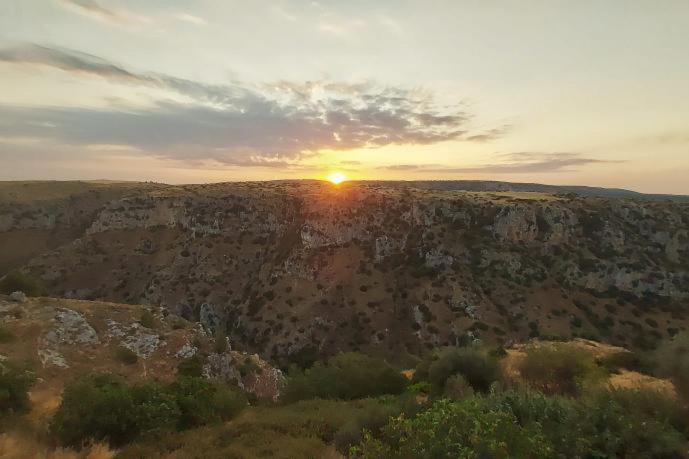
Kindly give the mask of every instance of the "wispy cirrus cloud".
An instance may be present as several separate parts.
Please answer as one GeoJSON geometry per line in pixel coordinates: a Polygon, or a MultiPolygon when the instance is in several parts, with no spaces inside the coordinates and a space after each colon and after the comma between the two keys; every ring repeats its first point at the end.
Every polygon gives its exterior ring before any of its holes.
{"type": "Polygon", "coordinates": [[[113,9],[103,6],[94,0],[58,0],[61,5],[76,12],[93,18],[102,21],[121,25],[126,24],[144,24],[152,22],[149,17],[131,12],[126,10],[118,9],[113,9]]]}
{"type": "Polygon", "coordinates": [[[384,166],[380,168],[393,171],[413,171],[427,173],[456,173],[471,174],[480,173],[503,174],[537,173],[560,172],[570,172],[573,167],[597,164],[611,164],[620,163],[624,161],[603,160],[584,156],[579,153],[558,152],[554,153],[517,152],[498,155],[505,161],[473,167],[456,167],[439,165],[419,164],[405,164],[384,166]]]}
{"type": "Polygon", "coordinates": [[[321,150],[343,150],[380,147],[388,145],[424,145],[453,140],[470,140],[484,133],[469,128],[470,115],[461,104],[442,109],[435,103],[434,94],[423,90],[383,86],[367,82],[353,84],[328,81],[294,82],[284,81],[268,84],[249,84],[238,82],[226,85],[211,85],[158,73],[137,72],[96,56],[71,50],[28,44],[0,49],[0,63],[50,67],[78,75],[102,78],[115,83],[158,88],[185,96],[189,103],[160,101],[147,108],[104,109],[73,107],[0,107],[0,135],[15,133],[24,136],[49,139],[72,145],[103,144],[127,145],[162,156],[187,159],[202,158],[231,163],[242,163],[248,160],[261,162],[278,158],[294,159],[314,154],[321,150]]]}
{"type": "Polygon", "coordinates": [[[207,20],[199,16],[193,15],[188,13],[180,12],[181,13],[176,13],[172,16],[178,20],[184,22],[197,26],[204,26],[208,24],[207,20]]]}

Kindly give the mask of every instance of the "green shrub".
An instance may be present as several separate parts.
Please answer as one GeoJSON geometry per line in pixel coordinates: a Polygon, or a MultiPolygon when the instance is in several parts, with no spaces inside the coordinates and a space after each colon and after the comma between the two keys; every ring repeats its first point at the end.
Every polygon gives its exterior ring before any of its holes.
{"type": "Polygon", "coordinates": [[[247,404],[247,399],[242,394],[223,385],[199,378],[188,378],[180,378],[168,388],[176,401],[180,412],[178,427],[181,430],[228,420],[237,415],[247,404]]]}
{"type": "Polygon", "coordinates": [[[462,399],[474,394],[474,391],[472,387],[467,381],[465,377],[460,374],[456,374],[451,376],[446,380],[443,395],[444,396],[451,399],[462,399]]]}
{"type": "Polygon", "coordinates": [[[151,329],[155,327],[155,320],[153,314],[148,310],[144,310],[141,315],[140,319],[140,323],[143,327],[150,328],[152,328],[151,329]]]}
{"type": "Polygon", "coordinates": [[[676,388],[678,394],[689,402],[689,333],[684,332],[676,335],[670,340],[664,343],[660,347],[655,354],[658,370],[660,374],[671,379],[676,388]]]}
{"type": "Polygon", "coordinates": [[[344,353],[332,358],[325,363],[317,362],[312,368],[302,371],[293,366],[290,371],[282,398],[288,402],[312,398],[341,399],[347,400],[386,394],[398,394],[404,391],[407,382],[403,375],[384,361],[356,353],[344,353]]]}
{"type": "Polygon", "coordinates": [[[9,362],[0,362],[0,417],[4,417],[11,414],[22,413],[28,410],[30,404],[28,396],[28,391],[33,384],[35,380],[34,374],[26,368],[23,368],[9,362]]]}
{"type": "Polygon", "coordinates": [[[464,348],[445,348],[439,354],[437,359],[431,363],[428,369],[428,380],[431,384],[433,394],[439,395],[444,392],[447,380],[454,375],[462,375],[466,381],[474,390],[486,392],[492,383],[499,379],[499,369],[496,359],[489,356],[486,350],[475,347],[468,347],[464,348]]]}
{"type": "Polygon", "coordinates": [[[357,443],[362,440],[364,431],[368,431],[378,433],[382,427],[386,425],[390,417],[398,415],[403,411],[403,407],[398,403],[391,403],[387,404],[367,404],[354,418],[347,422],[336,431],[333,438],[335,446],[341,451],[346,452],[352,445],[357,443]]]}
{"type": "Polygon", "coordinates": [[[370,458],[429,458],[446,457],[469,458],[530,458],[579,457],[598,458],[617,457],[684,458],[687,443],[675,425],[680,413],[673,401],[653,392],[628,390],[600,391],[582,399],[548,396],[532,390],[493,392],[456,401],[444,399],[436,402],[427,410],[414,417],[401,416],[393,418],[377,433],[368,431],[360,443],[350,450],[352,456],[370,458]]]}
{"type": "Polygon", "coordinates": [[[28,274],[18,271],[13,271],[4,276],[0,281],[0,293],[8,295],[16,291],[21,291],[28,296],[40,296],[43,291],[38,281],[28,274]]]}
{"type": "Polygon", "coordinates": [[[129,386],[110,376],[100,376],[81,380],[66,387],[60,407],[51,421],[50,429],[53,435],[64,445],[78,447],[88,441],[104,441],[114,446],[122,445],[139,437],[173,429],[176,425],[180,416],[179,409],[175,400],[162,386],[155,384],[129,386]]]}
{"type": "Polygon", "coordinates": [[[190,428],[232,419],[246,404],[246,399],[242,394],[222,385],[198,378],[182,378],[169,385],[150,383],[129,385],[112,376],[104,375],[84,379],[67,386],[61,403],[50,424],[51,433],[64,445],[77,447],[89,441],[104,441],[113,446],[120,446],[142,437],[156,437],[165,432],[190,428]]]}
{"type": "Polygon", "coordinates": [[[193,356],[189,358],[183,360],[178,364],[177,371],[178,376],[187,377],[201,377],[203,372],[203,367],[206,360],[198,353],[193,356]]]}
{"type": "Polygon", "coordinates": [[[116,359],[125,364],[130,365],[134,364],[138,361],[138,357],[136,353],[129,349],[123,346],[118,346],[115,351],[115,355],[116,359]]]}
{"type": "Polygon", "coordinates": [[[515,416],[507,410],[490,410],[481,397],[472,397],[458,402],[453,402],[445,399],[435,402],[431,408],[412,418],[399,417],[391,419],[388,425],[383,428],[379,440],[367,431],[362,442],[350,451],[351,456],[369,458],[423,458],[452,457],[456,458],[485,457],[495,458],[528,457],[534,458],[549,457],[551,450],[543,435],[536,426],[525,428],[519,425],[515,416]]]}
{"type": "Polygon", "coordinates": [[[531,346],[526,349],[526,355],[519,366],[521,377],[526,381],[528,385],[546,394],[560,394],[577,395],[587,379],[592,380],[599,372],[594,360],[590,354],[570,346],[557,343],[549,343],[536,346],[531,346]]]}
{"type": "Polygon", "coordinates": [[[214,335],[214,346],[213,346],[215,353],[221,354],[227,351],[227,341],[226,334],[219,329],[214,335]]]}
{"type": "Polygon", "coordinates": [[[622,369],[648,374],[652,372],[654,365],[652,361],[646,356],[635,352],[625,351],[612,353],[601,357],[597,360],[598,365],[611,372],[618,372],[622,369]]]}

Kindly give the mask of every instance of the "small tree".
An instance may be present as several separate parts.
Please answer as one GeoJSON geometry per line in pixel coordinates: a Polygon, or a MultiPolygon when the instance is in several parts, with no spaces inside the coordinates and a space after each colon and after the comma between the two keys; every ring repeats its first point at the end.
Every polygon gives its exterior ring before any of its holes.
{"type": "Polygon", "coordinates": [[[439,395],[443,393],[448,379],[454,375],[462,375],[466,381],[474,390],[486,392],[494,381],[498,380],[500,373],[496,359],[488,355],[486,350],[471,346],[464,348],[446,348],[441,351],[437,359],[431,363],[428,369],[428,379],[431,384],[433,393],[439,395]]]}
{"type": "Polygon", "coordinates": [[[28,395],[28,391],[35,381],[35,377],[33,373],[27,369],[20,367],[8,362],[0,362],[0,416],[6,416],[12,414],[26,412],[30,405],[28,395]]]}

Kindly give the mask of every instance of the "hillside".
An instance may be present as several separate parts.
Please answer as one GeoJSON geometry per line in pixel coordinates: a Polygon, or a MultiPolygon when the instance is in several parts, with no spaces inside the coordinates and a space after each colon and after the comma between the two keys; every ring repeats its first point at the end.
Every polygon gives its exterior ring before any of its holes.
{"type": "Polygon", "coordinates": [[[516,191],[487,192],[429,189],[362,182],[334,186],[316,180],[176,186],[145,184],[44,182],[5,184],[0,199],[0,265],[5,273],[17,268],[36,279],[47,296],[147,305],[227,333],[234,348],[256,353],[283,366],[292,361],[304,364],[339,351],[359,350],[404,362],[436,346],[482,339],[489,342],[516,342],[539,336],[586,337],[630,348],[653,348],[659,340],[686,328],[689,320],[689,204],[673,202],[647,201],[516,191]]]}

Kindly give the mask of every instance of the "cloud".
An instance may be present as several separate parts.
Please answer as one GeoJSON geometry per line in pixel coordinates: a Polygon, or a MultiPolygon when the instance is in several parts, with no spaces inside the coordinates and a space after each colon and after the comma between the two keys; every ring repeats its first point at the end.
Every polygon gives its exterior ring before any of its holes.
{"type": "Polygon", "coordinates": [[[470,135],[466,139],[467,141],[476,142],[487,142],[495,140],[504,136],[509,130],[510,126],[506,125],[498,128],[491,129],[487,131],[477,134],[470,135]]]}
{"type": "Polygon", "coordinates": [[[439,108],[432,93],[422,90],[377,85],[369,82],[345,83],[328,81],[282,82],[258,85],[237,82],[227,85],[211,85],[157,73],[136,72],[96,56],[74,51],[30,44],[0,49],[0,62],[56,68],[69,73],[99,77],[115,83],[153,87],[179,94],[189,99],[188,103],[159,102],[145,109],[114,107],[103,109],[56,107],[24,107],[0,106],[0,135],[18,134],[77,145],[96,144],[128,145],[166,157],[193,159],[204,158],[228,163],[279,158],[301,158],[325,149],[340,150],[381,147],[388,145],[424,145],[453,140],[467,140],[481,134],[468,128],[470,116],[461,105],[439,108]]]}
{"type": "Polygon", "coordinates": [[[208,23],[204,18],[186,13],[177,13],[172,16],[176,19],[183,22],[189,23],[196,26],[204,26],[208,24],[208,23]]]}
{"type": "Polygon", "coordinates": [[[473,167],[464,167],[460,168],[450,167],[423,167],[418,170],[429,173],[489,173],[493,174],[512,173],[534,173],[567,172],[572,171],[571,167],[595,164],[609,164],[620,163],[624,161],[617,161],[603,160],[585,157],[578,153],[549,153],[518,152],[514,153],[510,153],[500,156],[506,159],[506,162],[473,167]]]}
{"type": "Polygon", "coordinates": [[[382,166],[378,167],[378,169],[382,169],[396,171],[404,171],[417,170],[428,166],[417,165],[411,164],[401,164],[399,165],[394,165],[382,166]]]}
{"type": "Polygon", "coordinates": [[[145,24],[151,22],[150,18],[141,15],[135,14],[125,10],[116,10],[104,7],[94,0],[59,0],[60,4],[77,12],[101,21],[117,24],[145,24]]]}

